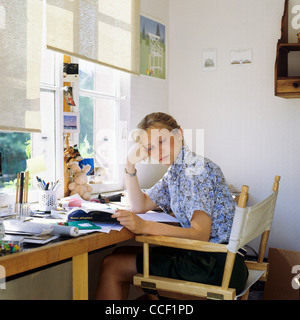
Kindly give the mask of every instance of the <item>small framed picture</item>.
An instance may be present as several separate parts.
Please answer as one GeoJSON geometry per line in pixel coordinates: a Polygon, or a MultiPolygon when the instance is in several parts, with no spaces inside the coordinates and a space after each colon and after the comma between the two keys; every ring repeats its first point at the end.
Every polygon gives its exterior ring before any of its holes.
{"type": "Polygon", "coordinates": [[[217,68],[217,49],[203,49],[202,52],[202,69],[205,70],[216,70],[217,68]]]}
{"type": "Polygon", "coordinates": [[[216,70],[217,66],[217,50],[215,49],[203,49],[202,52],[202,69],[205,70],[216,70]]]}
{"type": "Polygon", "coordinates": [[[63,68],[63,78],[64,82],[75,82],[79,80],[79,67],[78,63],[64,63],[63,68]]]}
{"type": "Polygon", "coordinates": [[[230,59],[231,65],[248,65],[252,64],[252,51],[251,49],[247,49],[245,50],[232,50],[230,53],[230,59]]]}
{"type": "Polygon", "coordinates": [[[79,113],[68,112],[64,112],[63,115],[63,128],[64,132],[71,133],[81,132],[80,131],[80,118],[79,113]]]}

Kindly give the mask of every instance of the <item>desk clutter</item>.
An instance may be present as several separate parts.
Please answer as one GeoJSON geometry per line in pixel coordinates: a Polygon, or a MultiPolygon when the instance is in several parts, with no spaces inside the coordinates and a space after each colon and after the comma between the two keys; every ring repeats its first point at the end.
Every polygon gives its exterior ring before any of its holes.
{"type": "MultiPolygon", "coordinates": [[[[4,225],[5,234],[3,238],[3,231],[0,239],[0,252],[11,253],[21,251],[24,244],[31,244],[42,245],[47,243],[60,237],[64,238],[77,237],[94,232],[101,232],[108,233],[113,230],[119,231],[124,227],[111,215],[119,209],[126,209],[127,205],[120,198],[120,194],[109,197],[104,197],[99,195],[98,199],[94,199],[90,201],[84,200],[77,194],[56,201],[59,206],[49,211],[40,211],[40,204],[32,205],[30,215],[25,216],[16,213],[0,212],[0,221],[2,221],[2,232],[4,225]],[[119,201],[112,203],[108,201],[112,199],[119,201]]],[[[144,214],[138,214],[142,219],[161,222],[178,222],[175,218],[162,212],[151,211],[144,214]]]]}
{"type": "Polygon", "coordinates": [[[39,203],[31,205],[29,214],[15,210],[15,212],[4,212],[0,213],[0,253],[10,253],[17,252],[23,249],[23,244],[27,243],[36,244],[45,244],[60,237],[66,238],[75,237],[94,232],[103,232],[108,233],[112,230],[120,231],[122,227],[117,220],[111,217],[117,208],[109,204],[103,204],[99,202],[91,202],[83,200],[78,194],[59,200],[60,206],[58,206],[58,202],[56,198],[55,190],[40,190],[40,194],[46,199],[39,199],[39,203]]]}

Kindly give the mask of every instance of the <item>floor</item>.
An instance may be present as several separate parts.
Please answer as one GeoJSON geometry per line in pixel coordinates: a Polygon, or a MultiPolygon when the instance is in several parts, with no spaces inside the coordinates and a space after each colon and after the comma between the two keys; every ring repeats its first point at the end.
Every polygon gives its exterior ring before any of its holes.
{"type": "Polygon", "coordinates": [[[253,285],[250,289],[248,300],[263,300],[264,286],[264,282],[259,281],[253,285]]]}

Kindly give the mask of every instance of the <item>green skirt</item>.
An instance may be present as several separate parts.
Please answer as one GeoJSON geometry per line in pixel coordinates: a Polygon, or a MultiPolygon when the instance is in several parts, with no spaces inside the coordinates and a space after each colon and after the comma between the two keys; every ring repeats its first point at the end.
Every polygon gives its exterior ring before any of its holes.
{"type": "MultiPolygon", "coordinates": [[[[150,250],[149,273],[153,275],[207,284],[221,286],[223,274],[226,258],[226,253],[207,252],[203,252],[165,247],[155,247],[150,250]]],[[[231,288],[235,288],[238,295],[243,290],[248,277],[248,270],[245,264],[244,257],[237,253],[229,287],[231,288]]],[[[143,254],[139,253],[137,256],[137,269],[138,273],[143,273],[143,254]]]]}

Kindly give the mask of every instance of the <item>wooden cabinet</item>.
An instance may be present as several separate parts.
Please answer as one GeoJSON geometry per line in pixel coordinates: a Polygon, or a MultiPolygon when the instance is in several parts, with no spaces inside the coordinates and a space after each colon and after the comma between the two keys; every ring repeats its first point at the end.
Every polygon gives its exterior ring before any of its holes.
{"type": "Polygon", "coordinates": [[[289,76],[288,71],[288,65],[289,53],[293,51],[300,51],[300,43],[288,43],[288,7],[289,1],[285,0],[284,12],[283,14],[281,26],[281,37],[278,41],[277,46],[277,50],[275,66],[275,95],[284,98],[300,98],[300,76],[289,76]]]}

